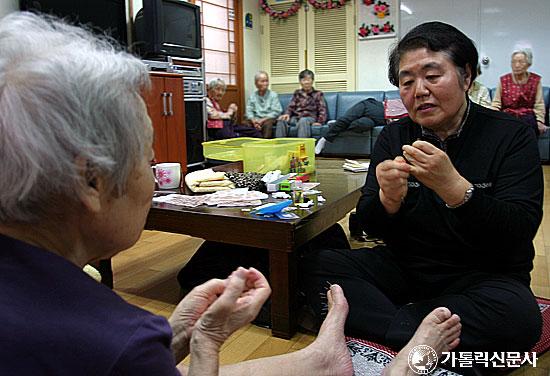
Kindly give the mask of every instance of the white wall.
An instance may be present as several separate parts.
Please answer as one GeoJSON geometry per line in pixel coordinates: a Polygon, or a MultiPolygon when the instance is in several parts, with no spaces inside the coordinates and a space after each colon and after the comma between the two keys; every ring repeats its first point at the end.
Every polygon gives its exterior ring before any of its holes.
{"type": "Polygon", "coordinates": [[[244,71],[245,99],[255,90],[254,81],[254,75],[257,71],[262,69],[261,62],[261,47],[260,12],[257,0],[243,0],[243,13],[242,17],[243,33],[244,71]],[[244,18],[247,13],[252,13],[253,27],[252,29],[244,27],[245,23],[245,19],[244,18]]]}
{"type": "Polygon", "coordinates": [[[377,39],[357,41],[356,54],[356,70],[357,74],[356,87],[356,91],[369,90],[396,90],[397,88],[391,84],[388,79],[388,57],[389,51],[392,46],[397,40],[397,38],[388,38],[384,39],[377,39]]]}
{"type": "Polygon", "coordinates": [[[19,9],[18,0],[1,0],[0,3],[0,18],[1,18],[9,13],[19,9]]]}

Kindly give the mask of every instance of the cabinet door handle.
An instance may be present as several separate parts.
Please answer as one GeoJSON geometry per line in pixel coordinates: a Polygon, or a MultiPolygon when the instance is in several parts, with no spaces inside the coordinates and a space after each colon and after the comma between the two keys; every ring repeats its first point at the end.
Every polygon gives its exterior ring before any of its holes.
{"type": "Polygon", "coordinates": [[[163,110],[162,114],[163,116],[167,116],[168,115],[167,108],[167,104],[166,100],[167,94],[168,93],[164,92],[160,95],[162,96],[163,106],[163,110]]]}
{"type": "Polygon", "coordinates": [[[172,102],[173,93],[169,92],[171,93],[167,93],[169,106],[168,112],[168,116],[172,116],[174,115],[173,108],[173,100],[172,102]]]}

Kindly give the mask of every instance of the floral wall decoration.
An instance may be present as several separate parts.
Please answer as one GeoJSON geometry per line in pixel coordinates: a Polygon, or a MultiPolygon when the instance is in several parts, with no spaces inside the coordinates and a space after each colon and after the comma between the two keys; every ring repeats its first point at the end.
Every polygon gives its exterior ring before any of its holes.
{"type": "Polygon", "coordinates": [[[359,40],[376,39],[396,36],[397,14],[399,13],[399,9],[397,9],[397,0],[388,0],[384,1],[378,0],[363,0],[359,5],[358,23],[360,26],[358,29],[358,36],[359,40]]]}
{"type": "Polygon", "coordinates": [[[332,9],[339,8],[345,5],[348,0],[328,0],[324,1],[314,0],[296,0],[291,4],[287,10],[281,11],[276,11],[272,9],[267,0],[259,0],[259,6],[271,17],[281,19],[285,19],[297,13],[303,3],[307,3],[306,2],[316,9],[332,9]]]}
{"type": "Polygon", "coordinates": [[[347,0],[331,0],[325,1],[307,0],[309,4],[311,4],[314,8],[319,9],[329,9],[338,8],[344,6],[347,0]]]}
{"type": "Polygon", "coordinates": [[[287,10],[283,11],[276,11],[271,8],[267,0],[259,0],[260,9],[261,7],[269,16],[273,18],[284,19],[296,14],[301,6],[302,0],[295,0],[292,4],[287,10]]]}

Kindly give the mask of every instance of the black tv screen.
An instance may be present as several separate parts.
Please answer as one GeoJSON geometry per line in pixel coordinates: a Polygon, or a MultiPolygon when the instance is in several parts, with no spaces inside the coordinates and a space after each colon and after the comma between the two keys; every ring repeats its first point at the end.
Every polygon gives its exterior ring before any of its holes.
{"type": "Polygon", "coordinates": [[[193,4],[179,0],[143,0],[143,7],[137,14],[134,21],[135,27],[135,48],[141,56],[147,57],[170,56],[193,58],[202,58],[200,27],[200,8],[193,4]]]}
{"type": "Polygon", "coordinates": [[[194,8],[182,7],[171,2],[165,2],[163,5],[164,42],[177,45],[197,47],[197,39],[195,13],[194,8]]]}
{"type": "Polygon", "coordinates": [[[25,10],[51,14],[67,19],[71,22],[88,26],[95,32],[99,34],[106,34],[117,40],[122,46],[128,46],[125,4],[125,0],[20,0],[20,9],[25,10]]]}

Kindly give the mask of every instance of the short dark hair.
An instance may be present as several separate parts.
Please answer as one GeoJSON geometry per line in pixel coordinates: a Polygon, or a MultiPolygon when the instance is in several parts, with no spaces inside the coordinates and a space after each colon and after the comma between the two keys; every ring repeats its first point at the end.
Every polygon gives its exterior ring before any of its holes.
{"type": "Polygon", "coordinates": [[[299,80],[301,80],[305,78],[306,77],[311,77],[312,80],[314,80],[314,72],[308,69],[305,69],[299,73],[299,80]]]}
{"type": "Polygon", "coordinates": [[[388,78],[393,85],[399,87],[399,69],[400,59],[404,53],[421,48],[425,48],[434,52],[442,52],[448,55],[456,67],[464,73],[469,66],[471,74],[471,82],[473,82],[477,76],[478,54],[474,42],[458,29],[448,24],[436,21],[424,23],[415,27],[406,34],[393,49],[389,56],[389,65],[388,78]]]}

